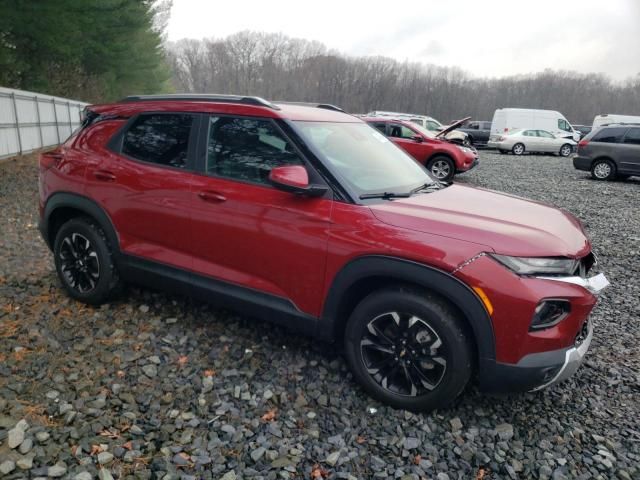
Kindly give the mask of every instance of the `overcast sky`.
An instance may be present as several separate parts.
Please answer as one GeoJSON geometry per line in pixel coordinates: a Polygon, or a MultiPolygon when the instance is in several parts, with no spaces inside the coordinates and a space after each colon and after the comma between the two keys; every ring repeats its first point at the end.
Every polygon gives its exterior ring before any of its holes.
{"type": "Polygon", "coordinates": [[[400,60],[417,61],[445,66],[458,66],[476,76],[501,76],[541,71],[546,68],[605,73],[618,80],[640,73],[640,0],[419,0],[387,1],[369,0],[239,0],[224,2],[217,0],[175,0],[167,31],[169,39],[223,37],[242,30],[280,32],[293,37],[317,40],[332,48],[349,55],[384,55],[400,60]]]}

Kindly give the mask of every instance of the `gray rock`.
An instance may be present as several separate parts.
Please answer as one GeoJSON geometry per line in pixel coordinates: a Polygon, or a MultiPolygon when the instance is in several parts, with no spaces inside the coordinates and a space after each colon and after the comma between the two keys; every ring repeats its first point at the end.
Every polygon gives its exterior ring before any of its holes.
{"type": "Polygon", "coordinates": [[[263,398],[266,400],[273,398],[274,394],[271,389],[267,389],[263,394],[263,398]]]}
{"type": "Polygon", "coordinates": [[[450,480],[450,477],[445,473],[441,472],[439,473],[438,473],[436,478],[439,480],[450,480]]]}
{"type": "Polygon", "coordinates": [[[49,467],[48,468],[47,474],[49,477],[58,478],[64,476],[67,472],[67,468],[66,464],[62,462],[59,462],[54,465],[49,467]]]}
{"type": "Polygon", "coordinates": [[[113,480],[113,477],[110,471],[106,469],[102,468],[101,468],[98,473],[98,476],[99,480],[113,480]]]}
{"type": "Polygon", "coordinates": [[[335,451],[331,453],[326,457],[326,463],[332,466],[332,467],[335,466],[340,456],[340,451],[335,451]]]}
{"type": "Polygon", "coordinates": [[[7,475],[15,470],[16,466],[15,462],[11,460],[5,460],[4,462],[0,463],[0,474],[5,475],[7,475]]]}
{"type": "Polygon", "coordinates": [[[26,454],[30,451],[33,446],[33,440],[30,438],[25,438],[22,442],[19,447],[19,451],[22,455],[26,454]]]}
{"type": "Polygon", "coordinates": [[[111,453],[106,451],[103,451],[98,454],[97,458],[100,465],[107,465],[113,461],[114,457],[115,456],[111,453]]]}
{"type": "Polygon", "coordinates": [[[250,455],[251,457],[254,462],[258,462],[264,455],[266,451],[266,448],[262,447],[258,447],[258,448],[253,450],[250,455]]]}
{"type": "Polygon", "coordinates": [[[33,466],[33,459],[34,457],[33,452],[32,454],[24,456],[17,460],[16,465],[22,470],[28,470],[32,468],[33,466]]]}
{"type": "Polygon", "coordinates": [[[403,442],[403,446],[406,450],[410,450],[417,449],[420,445],[421,443],[418,438],[412,437],[406,437],[403,442]]]}
{"type": "Polygon", "coordinates": [[[504,424],[497,425],[495,429],[498,436],[501,440],[507,440],[511,439],[514,435],[514,430],[512,425],[507,423],[502,423],[504,424]]]}
{"type": "Polygon", "coordinates": [[[155,378],[157,375],[157,369],[156,365],[152,364],[147,364],[142,367],[143,372],[147,377],[151,378],[155,378]]]}
{"type": "Polygon", "coordinates": [[[7,443],[10,449],[14,449],[18,447],[24,440],[25,436],[25,431],[17,426],[8,431],[7,443]]]}
{"type": "Polygon", "coordinates": [[[207,393],[213,390],[214,384],[213,378],[210,376],[208,376],[203,378],[202,385],[202,393],[207,393]]]}
{"type": "Polygon", "coordinates": [[[220,479],[221,480],[236,480],[236,474],[234,470],[231,470],[224,474],[220,479]]]}
{"type": "Polygon", "coordinates": [[[460,419],[461,418],[456,417],[452,419],[451,419],[449,423],[450,423],[453,432],[454,431],[455,432],[461,430],[463,427],[463,425],[460,419]]]}
{"type": "Polygon", "coordinates": [[[74,480],[92,480],[93,478],[92,474],[90,472],[84,471],[75,475],[74,480]]]}

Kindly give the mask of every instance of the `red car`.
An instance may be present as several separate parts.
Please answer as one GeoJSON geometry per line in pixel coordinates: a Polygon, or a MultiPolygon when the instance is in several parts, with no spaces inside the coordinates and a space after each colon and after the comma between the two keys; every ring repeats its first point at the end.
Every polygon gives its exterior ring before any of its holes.
{"type": "Polygon", "coordinates": [[[452,180],[455,174],[465,172],[478,165],[478,155],[476,150],[470,146],[462,145],[456,141],[446,140],[445,135],[467,121],[469,117],[454,123],[437,133],[428,130],[410,121],[393,119],[382,117],[363,117],[362,119],[377,129],[426,167],[436,179],[446,182],[452,180]]]}
{"type": "Polygon", "coordinates": [[[591,342],[593,327],[588,318],[598,292],[608,284],[603,275],[587,277],[595,260],[580,222],[570,214],[543,204],[486,190],[434,181],[424,168],[368,124],[329,105],[310,106],[274,104],[253,96],[132,96],[116,104],[90,106],[82,126],[59,148],[40,157],[40,229],[53,254],[60,281],[71,297],[93,305],[108,301],[124,282],[139,283],[205,299],[299,330],[316,338],[341,342],[354,376],[372,396],[395,407],[420,411],[445,406],[460,394],[474,374],[484,390],[533,390],[559,382],[575,372],[591,342]]]}

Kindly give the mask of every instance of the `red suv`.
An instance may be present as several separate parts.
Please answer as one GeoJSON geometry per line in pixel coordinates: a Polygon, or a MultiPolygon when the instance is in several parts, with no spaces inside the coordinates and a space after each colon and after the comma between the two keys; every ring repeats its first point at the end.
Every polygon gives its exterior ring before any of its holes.
{"type": "Polygon", "coordinates": [[[456,173],[463,173],[478,165],[478,154],[474,148],[445,138],[446,134],[466,122],[469,118],[463,119],[450,125],[440,132],[434,133],[410,121],[396,119],[369,117],[362,117],[365,121],[389,138],[427,168],[436,179],[446,182],[450,181],[456,173]]]}
{"type": "Polygon", "coordinates": [[[321,339],[341,341],[355,378],[373,397],[396,407],[420,411],[445,406],[459,394],[474,374],[484,390],[533,390],[558,382],[575,372],[590,343],[593,327],[587,319],[599,291],[608,284],[603,275],[586,277],[595,260],[580,222],[569,214],[546,205],[482,189],[436,182],[421,166],[377,130],[330,105],[306,106],[268,102],[254,96],[132,96],[116,104],[91,106],[81,128],[58,149],[40,156],[40,229],[53,254],[60,281],[71,297],[93,305],[107,301],[123,282],[139,283],[203,298],[296,329],[321,339]]]}

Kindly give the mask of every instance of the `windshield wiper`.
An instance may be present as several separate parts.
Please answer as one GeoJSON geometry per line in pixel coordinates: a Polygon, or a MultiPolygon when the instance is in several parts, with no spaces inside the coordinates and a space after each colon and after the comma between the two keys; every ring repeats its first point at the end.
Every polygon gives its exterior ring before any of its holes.
{"type": "Polygon", "coordinates": [[[418,187],[417,187],[410,191],[411,196],[412,195],[423,191],[427,192],[439,190],[443,188],[447,185],[437,182],[430,183],[426,183],[418,187]]]}
{"type": "Polygon", "coordinates": [[[361,199],[369,199],[380,198],[389,200],[396,198],[407,198],[411,196],[411,192],[404,193],[388,192],[379,192],[377,193],[362,194],[358,197],[361,199]]]}

